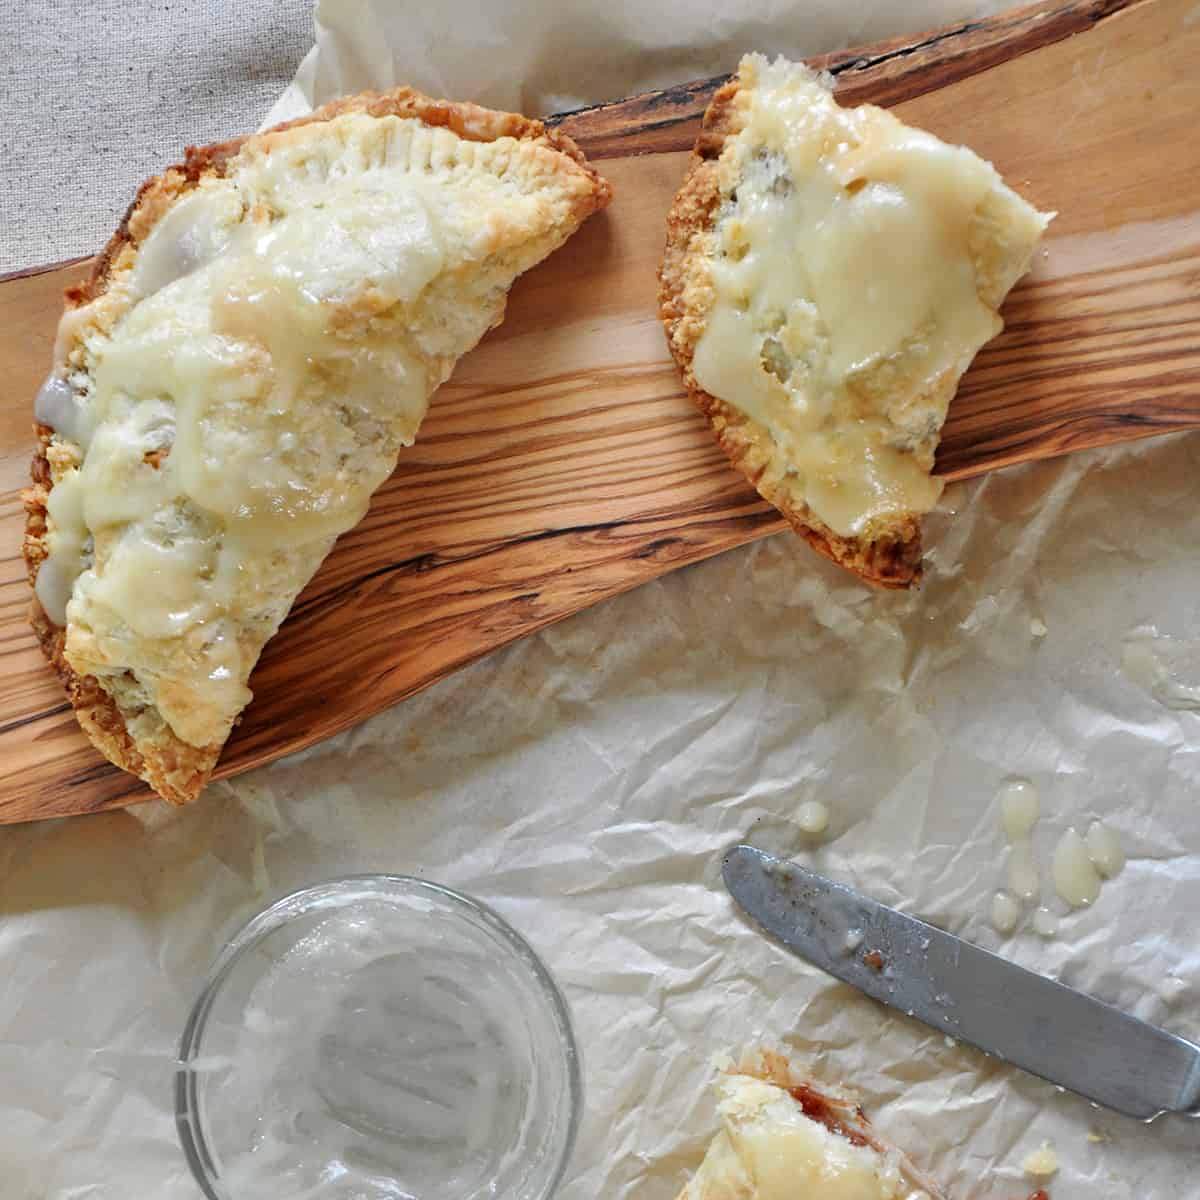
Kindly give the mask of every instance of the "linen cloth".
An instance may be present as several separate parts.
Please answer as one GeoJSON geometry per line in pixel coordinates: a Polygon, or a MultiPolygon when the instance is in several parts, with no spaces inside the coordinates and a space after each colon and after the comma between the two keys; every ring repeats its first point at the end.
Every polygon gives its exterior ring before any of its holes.
{"type": "Polygon", "coordinates": [[[313,39],[310,0],[3,0],[0,11],[0,274],[97,252],[110,235],[143,179],[180,159],[184,146],[225,139],[252,130],[286,85],[313,39]]]}

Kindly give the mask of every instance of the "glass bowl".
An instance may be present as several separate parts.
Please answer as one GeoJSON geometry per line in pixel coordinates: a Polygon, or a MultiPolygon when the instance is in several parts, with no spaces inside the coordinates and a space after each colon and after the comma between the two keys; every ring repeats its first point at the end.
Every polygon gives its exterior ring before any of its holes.
{"type": "Polygon", "coordinates": [[[570,1156],[581,1107],[580,1067],[567,1007],[547,970],[524,939],[490,908],[448,888],[406,876],[364,875],[326,882],[289,894],[254,917],[220,952],[183,1032],[176,1077],[176,1119],[185,1155],[209,1200],[469,1200],[543,1200],[553,1194],[570,1156]]]}

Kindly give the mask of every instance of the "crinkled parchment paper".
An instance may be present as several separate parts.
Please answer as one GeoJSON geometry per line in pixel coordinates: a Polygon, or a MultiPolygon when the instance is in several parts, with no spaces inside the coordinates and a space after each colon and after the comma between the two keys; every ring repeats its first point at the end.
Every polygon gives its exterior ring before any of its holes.
{"type": "MultiPolygon", "coordinates": [[[[54,824],[0,829],[0,1195],[5,1200],[172,1200],[197,1196],[177,1147],[171,1108],[172,1057],[191,1000],[222,937],[282,891],[337,874],[377,870],[420,874],[480,895],[524,931],[557,975],[572,1006],[585,1059],[586,1117],[562,1200],[671,1200],[714,1130],[709,1059],[761,1039],[784,1043],[823,1080],[852,1082],[878,1123],[958,1196],[1014,1200],[1031,1190],[1020,1159],[1048,1138],[1062,1159],[1053,1200],[1136,1200],[1193,1194],[1197,1129],[1174,1118],[1146,1126],[1108,1114],[893,1015],[768,944],[735,916],[719,882],[719,854],[743,835],[1192,1038],[1200,1038],[1200,716],[1180,705],[1200,679],[1162,680],[1198,661],[1179,647],[1197,639],[1200,438],[1172,437],[1012,470],[951,490],[932,524],[930,577],[914,596],[871,593],[784,534],[673,574],[497,653],[346,735],[209,792],[184,811],[157,804],[54,824]],[[1024,929],[1003,940],[987,924],[989,895],[1003,882],[1004,845],[993,800],[998,783],[1015,772],[1038,782],[1045,814],[1035,842],[1046,890],[1049,851],[1062,828],[1101,816],[1119,832],[1130,862],[1093,908],[1066,916],[1052,942],[1024,929]],[[832,828],[819,840],[799,832],[796,809],[814,797],[831,805],[832,828]],[[1170,638],[1157,675],[1150,627],[1170,638]]],[[[473,10],[333,0],[320,6],[318,51],[300,73],[306,96],[408,78],[432,90],[539,110],[727,69],[745,44],[810,52],[898,30],[887,5],[758,5],[758,15],[701,15],[681,4],[517,3],[473,10]]],[[[925,2],[904,13],[905,28],[963,15],[969,6],[925,2]]]]}

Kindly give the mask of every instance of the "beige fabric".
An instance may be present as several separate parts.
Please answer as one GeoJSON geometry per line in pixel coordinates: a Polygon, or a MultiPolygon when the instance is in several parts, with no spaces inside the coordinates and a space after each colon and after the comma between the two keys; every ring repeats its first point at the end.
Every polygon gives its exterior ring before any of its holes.
{"type": "Polygon", "coordinates": [[[311,0],[170,0],[134,5],[115,0],[79,4],[66,0],[12,0],[0,5],[0,93],[5,117],[0,130],[0,273],[94,252],[103,245],[143,179],[178,160],[185,145],[222,140],[254,129],[286,84],[312,41],[311,0]]]}

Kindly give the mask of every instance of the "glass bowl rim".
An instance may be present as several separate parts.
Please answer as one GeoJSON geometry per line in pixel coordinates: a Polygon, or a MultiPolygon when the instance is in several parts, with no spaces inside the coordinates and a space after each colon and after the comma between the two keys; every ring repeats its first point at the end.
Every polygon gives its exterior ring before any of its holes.
{"type": "Polygon", "coordinates": [[[583,1106],[580,1054],[568,1005],[550,971],[528,941],[491,906],[451,887],[408,874],[367,872],[334,877],[294,889],[257,911],[224,942],[211,964],[189,1014],[180,1039],[174,1075],[175,1124],[187,1164],[207,1200],[238,1200],[226,1191],[204,1135],[197,1086],[198,1073],[191,1066],[198,1055],[212,1007],[240,959],[269,935],[309,910],[320,899],[364,885],[373,885],[380,892],[395,890],[431,893],[490,930],[521,963],[547,1001],[566,1065],[567,1122],[557,1160],[538,1199],[545,1200],[555,1194],[573,1153],[583,1106]]]}

